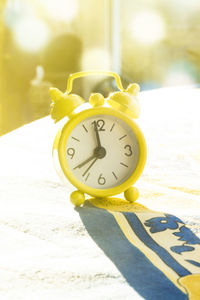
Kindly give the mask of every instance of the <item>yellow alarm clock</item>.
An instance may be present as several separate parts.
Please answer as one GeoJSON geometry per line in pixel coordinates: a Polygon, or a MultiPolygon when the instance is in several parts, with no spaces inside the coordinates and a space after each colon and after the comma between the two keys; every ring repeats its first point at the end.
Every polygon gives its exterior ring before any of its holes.
{"type": "Polygon", "coordinates": [[[139,91],[139,87],[136,83],[130,84],[126,90],[123,87],[119,75],[113,72],[107,71],[89,71],[74,73],[68,77],[67,88],[65,94],[55,88],[50,88],[50,94],[52,101],[51,112],[51,116],[56,122],[68,116],[67,121],[62,128],[58,131],[53,148],[53,153],[57,152],[58,162],[64,175],[67,179],[76,189],[71,194],[70,198],[72,203],[78,206],[84,203],[85,199],[85,194],[99,198],[103,198],[119,194],[123,192],[126,200],[133,202],[138,198],[139,194],[138,189],[132,186],[140,176],[145,166],[147,151],[144,137],[140,129],[133,119],[138,118],[140,109],[137,97],[139,91]],[[71,93],[74,78],[97,74],[101,74],[111,76],[115,78],[119,91],[112,93],[105,100],[102,94],[98,93],[91,94],[89,101],[90,108],[84,103],[85,101],[78,95],[71,93]]]}

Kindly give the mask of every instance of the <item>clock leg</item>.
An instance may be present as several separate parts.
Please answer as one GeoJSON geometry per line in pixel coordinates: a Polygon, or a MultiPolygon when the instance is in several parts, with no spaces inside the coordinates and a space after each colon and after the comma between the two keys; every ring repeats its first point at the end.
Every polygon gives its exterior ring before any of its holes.
{"type": "Polygon", "coordinates": [[[84,203],[85,199],[85,197],[84,193],[80,192],[82,191],[77,190],[77,191],[72,192],[70,196],[70,200],[73,205],[76,206],[80,206],[84,203]]]}
{"type": "Polygon", "coordinates": [[[132,187],[128,189],[124,192],[124,196],[126,200],[132,203],[136,201],[138,199],[139,195],[139,191],[136,187],[132,187]]]}

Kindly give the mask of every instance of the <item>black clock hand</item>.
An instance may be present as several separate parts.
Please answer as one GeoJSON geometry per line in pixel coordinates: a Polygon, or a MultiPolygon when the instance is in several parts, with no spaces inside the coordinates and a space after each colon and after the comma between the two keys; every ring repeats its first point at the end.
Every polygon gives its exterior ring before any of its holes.
{"type": "Polygon", "coordinates": [[[101,159],[105,157],[106,153],[106,152],[105,148],[101,147],[98,147],[94,149],[94,152],[92,156],[91,156],[81,163],[73,168],[74,169],[80,168],[89,162],[93,159],[95,158],[97,159],[101,159]]]}
{"type": "Polygon", "coordinates": [[[86,170],[82,175],[84,177],[86,174],[94,164],[97,160],[98,158],[97,156],[94,160],[86,170]]]}
{"type": "Polygon", "coordinates": [[[103,147],[101,145],[99,134],[99,133],[97,125],[97,122],[96,121],[92,122],[94,123],[94,129],[96,134],[96,138],[98,147],[99,148],[103,147]]]}
{"type": "Polygon", "coordinates": [[[94,153],[93,155],[81,163],[72,169],[80,168],[89,162],[93,159],[97,157],[96,153],[95,155],[94,153]]]}

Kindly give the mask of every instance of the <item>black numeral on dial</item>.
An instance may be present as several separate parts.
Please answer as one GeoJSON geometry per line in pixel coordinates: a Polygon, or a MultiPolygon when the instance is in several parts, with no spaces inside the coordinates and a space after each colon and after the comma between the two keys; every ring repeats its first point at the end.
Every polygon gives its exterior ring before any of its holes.
{"type": "Polygon", "coordinates": [[[101,176],[104,174],[100,174],[99,179],[98,177],[98,181],[99,185],[103,185],[107,182],[106,181],[105,177],[101,176]]]}
{"type": "Polygon", "coordinates": [[[96,122],[98,130],[99,131],[105,131],[104,125],[105,127],[105,121],[102,119],[98,119],[100,120],[94,121],[91,123],[95,125],[96,122]]]}
{"type": "Polygon", "coordinates": [[[124,154],[127,156],[131,156],[133,154],[132,149],[130,145],[125,145],[124,148],[126,151],[124,154]]]}
{"type": "Polygon", "coordinates": [[[74,157],[75,153],[75,149],[73,148],[69,148],[67,149],[67,153],[71,158],[72,159],[74,157]]]}

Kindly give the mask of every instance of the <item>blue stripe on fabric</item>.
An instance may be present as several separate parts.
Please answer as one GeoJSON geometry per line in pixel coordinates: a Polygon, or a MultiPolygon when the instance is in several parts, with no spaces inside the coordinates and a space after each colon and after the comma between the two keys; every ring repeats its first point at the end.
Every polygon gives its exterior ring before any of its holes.
{"type": "Polygon", "coordinates": [[[123,212],[125,213],[123,213],[131,227],[134,232],[141,241],[148,247],[152,250],[161,258],[163,262],[176,272],[180,277],[192,274],[175,260],[168,252],[168,251],[155,242],[148,233],[147,233],[138,217],[133,213],[123,212]]]}

